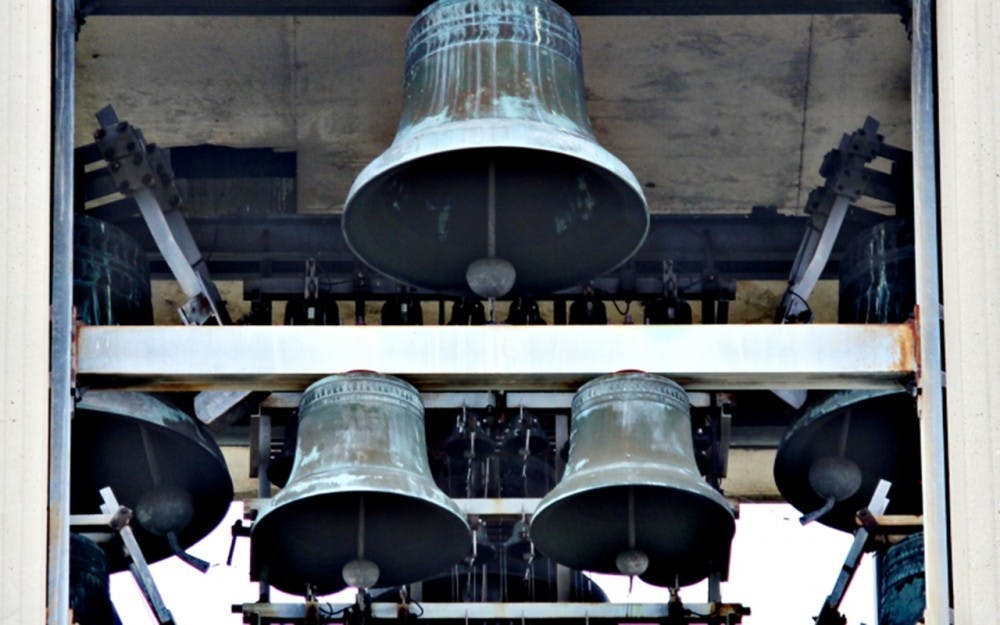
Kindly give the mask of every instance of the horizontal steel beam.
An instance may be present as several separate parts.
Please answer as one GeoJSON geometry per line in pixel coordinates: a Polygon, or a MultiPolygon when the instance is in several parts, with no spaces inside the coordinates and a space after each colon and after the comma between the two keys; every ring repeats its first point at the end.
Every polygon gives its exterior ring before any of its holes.
{"type": "MultiPolygon", "coordinates": [[[[247,289],[281,290],[280,280],[294,282],[286,290],[300,291],[306,258],[314,258],[320,263],[321,279],[334,283],[329,290],[336,293],[352,293],[353,272],[364,267],[348,248],[343,238],[340,215],[243,215],[215,217],[189,217],[187,222],[198,246],[205,253],[211,274],[218,279],[254,279],[265,273],[273,278],[247,284],[247,289]]],[[[672,260],[678,275],[703,275],[711,267],[720,278],[786,280],[809,220],[803,217],[780,215],[771,209],[759,208],[745,214],[707,215],[653,214],[647,239],[635,256],[639,280],[649,277],[659,280],[662,260],[672,260]]],[[[111,205],[112,209],[95,211],[96,216],[111,221],[138,240],[150,258],[154,277],[169,277],[169,273],[142,219],[111,205]]],[[[838,276],[840,254],[851,240],[882,217],[856,207],[851,209],[823,274],[827,279],[838,276]]],[[[378,276],[369,276],[368,290],[395,292],[397,284],[389,279],[384,286],[374,283],[378,276]]]]}
{"type": "MultiPolygon", "coordinates": [[[[667,604],[623,603],[573,603],[533,602],[529,603],[423,603],[412,608],[421,621],[450,620],[462,621],[499,620],[510,621],[567,619],[624,622],[665,619],[669,616],[686,623],[707,622],[708,617],[723,618],[732,614],[734,624],[740,622],[740,617],[750,612],[738,604],[706,603],[685,603],[678,616],[676,606],[672,608],[667,604]]],[[[256,617],[266,622],[303,620],[306,615],[306,603],[252,603],[233,607],[241,610],[245,617],[256,617]]],[[[377,602],[372,604],[372,618],[376,620],[399,620],[398,605],[392,602],[377,602]]],[[[350,605],[327,606],[330,612],[337,613],[350,605]]],[[[665,588],[663,594],[665,599],[669,599],[669,593],[665,588]]]]}
{"type": "MultiPolygon", "coordinates": [[[[372,16],[414,15],[429,4],[429,0],[83,0],[81,9],[82,15],[295,15],[372,16]]],[[[898,4],[892,0],[557,0],[574,15],[731,15],[766,14],[878,14],[899,12],[898,4]]]]}
{"type": "Polygon", "coordinates": [[[635,369],[668,375],[692,390],[885,388],[905,385],[916,369],[914,333],[910,324],[891,325],[741,325],[663,326],[641,325],[589,326],[246,326],[224,327],[140,326],[83,326],[78,332],[76,369],[79,386],[157,390],[228,389],[299,390],[326,374],[353,370],[373,370],[405,377],[423,391],[494,390],[575,391],[585,380],[613,371],[635,369]]]}

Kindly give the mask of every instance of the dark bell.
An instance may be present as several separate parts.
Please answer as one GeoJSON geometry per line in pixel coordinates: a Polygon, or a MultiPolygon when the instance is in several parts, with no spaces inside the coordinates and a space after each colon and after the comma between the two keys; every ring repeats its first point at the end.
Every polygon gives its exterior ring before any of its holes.
{"type": "Polygon", "coordinates": [[[457,300],[453,303],[451,317],[448,325],[484,325],[486,321],[485,311],[482,302],[477,299],[471,298],[463,298],[457,300]]]}
{"type": "Polygon", "coordinates": [[[690,325],[692,321],[692,310],[690,304],[674,297],[657,297],[645,303],[644,308],[644,324],[681,325],[690,325]]]}
{"type": "Polygon", "coordinates": [[[336,301],[328,298],[318,299],[306,299],[299,297],[288,300],[285,311],[284,320],[284,325],[340,325],[339,308],[336,301]]]}
{"type": "MultiPolygon", "coordinates": [[[[110,485],[119,502],[135,512],[132,528],[146,559],[151,563],[174,554],[166,535],[174,532],[182,549],[190,546],[211,532],[225,516],[233,496],[232,482],[222,454],[214,440],[195,419],[157,397],[142,393],[88,391],[77,405],[72,425],[71,509],[72,514],[100,513],[100,489],[110,485]]],[[[114,572],[128,567],[119,547],[109,551],[110,566],[114,572]]]]}
{"type": "Polygon", "coordinates": [[[381,325],[423,325],[423,317],[421,304],[418,298],[405,295],[399,295],[388,298],[381,309],[381,325]]]}
{"type": "Polygon", "coordinates": [[[879,480],[884,479],[892,483],[887,514],[919,514],[922,510],[919,451],[919,427],[914,399],[904,391],[881,390],[840,391],[807,406],[804,414],[785,435],[779,446],[774,465],[775,482],[783,497],[797,509],[807,514],[820,510],[831,496],[836,500],[832,509],[816,519],[821,523],[848,532],[856,530],[855,512],[867,506],[879,480]]]}
{"type": "Polygon", "coordinates": [[[511,301],[506,322],[509,325],[546,325],[545,320],[541,317],[538,304],[536,300],[526,297],[516,297],[511,301]]]}
{"type": "Polygon", "coordinates": [[[478,288],[470,282],[493,284],[503,282],[495,269],[466,278],[471,265],[487,258],[509,262],[516,280],[512,292],[551,292],[584,282],[619,266],[639,248],[648,231],[648,216],[641,186],[627,166],[597,143],[587,117],[578,27],[568,12],[550,0],[439,0],[425,9],[412,23],[407,37],[403,111],[393,144],[359,174],[346,198],[343,221],[344,236],[351,249],[373,268],[405,283],[445,292],[465,293],[478,288]]]}
{"type": "Polygon", "coordinates": [[[588,295],[573,301],[569,308],[569,325],[606,325],[608,321],[605,303],[594,295],[588,295]]]}

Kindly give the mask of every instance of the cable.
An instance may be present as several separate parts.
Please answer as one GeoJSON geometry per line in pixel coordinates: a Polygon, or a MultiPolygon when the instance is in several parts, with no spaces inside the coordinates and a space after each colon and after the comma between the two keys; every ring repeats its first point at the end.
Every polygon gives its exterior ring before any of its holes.
{"type": "Polygon", "coordinates": [[[628,314],[632,300],[625,300],[625,306],[624,310],[620,309],[616,300],[610,300],[615,309],[620,315],[625,316],[628,314]]]}

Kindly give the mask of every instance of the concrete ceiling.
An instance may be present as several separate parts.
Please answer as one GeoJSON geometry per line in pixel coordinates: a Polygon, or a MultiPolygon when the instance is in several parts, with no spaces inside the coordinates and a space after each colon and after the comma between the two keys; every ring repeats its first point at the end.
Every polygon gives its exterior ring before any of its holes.
{"type": "MultiPolygon", "coordinates": [[[[693,213],[746,212],[754,205],[774,205],[786,212],[799,212],[809,190],[821,182],[817,172],[825,152],[836,146],[842,133],[858,129],[867,114],[877,118],[888,143],[909,148],[909,41],[898,18],[890,15],[843,16],[667,17],[580,17],[587,99],[594,129],[600,142],[629,165],[643,184],[652,211],[693,213]]],[[[267,147],[298,152],[298,212],[338,212],[356,174],[392,141],[401,106],[404,38],[410,18],[252,17],[91,17],[83,27],[78,44],[76,128],[78,144],[89,143],[96,110],[111,102],[120,116],[143,129],[148,139],[166,147],[207,143],[238,147],[267,147]]]]}

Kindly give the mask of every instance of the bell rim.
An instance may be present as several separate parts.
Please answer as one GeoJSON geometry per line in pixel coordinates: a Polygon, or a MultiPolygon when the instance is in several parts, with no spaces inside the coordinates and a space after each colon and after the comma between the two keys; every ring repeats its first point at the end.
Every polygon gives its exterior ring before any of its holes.
{"type": "MultiPolygon", "coordinates": [[[[718,534],[710,537],[712,543],[719,546],[718,553],[712,554],[707,563],[702,566],[694,567],[680,576],[684,586],[694,583],[704,578],[715,561],[727,561],[731,550],[731,542],[736,530],[735,515],[731,507],[723,496],[706,484],[704,485],[719,497],[718,499],[687,488],[667,485],[660,483],[650,484],[634,482],[626,484],[622,483],[609,484],[608,486],[566,493],[549,502],[543,500],[533,514],[530,526],[530,535],[537,548],[543,555],[572,568],[580,568],[603,573],[620,574],[610,561],[604,566],[595,567],[593,562],[572,559],[577,549],[575,547],[564,549],[546,549],[544,539],[539,543],[536,532],[536,523],[541,522],[543,527],[540,533],[545,532],[544,525],[551,524],[556,527],[562,525],[557,518],[550,519],[546,517],[555,514],[566,516],[569,512],[553,509],[561,504],[566,504],[573,496],[585,494],[590,495],[602,491],[619,490],[630,487],[652,488],[657,491],[672,492],[699,503],[699,511],[710,516],[721,530],[718,534]]],[[[664,568],[651,561],[650,568],[654,575],[657,568],[664,568]]],[[[669,526],[669,519],[663,518],[664,525],[669,526]]],[[[639,576],[644,579],[650,572],[639,576]]]]}
{"type": "MultiPolygon", "coordinates": [[[[458,563],[466,553],[468,545],[467,540],[471,530],[467,520],[449,498],[455,509],[436,500],[399,492],[375,489],[354,488],[348,491],[329,491],[270,506],[258,516],[251,531],[251,572],[257,574],[270,566],[268,559],[271,554],[261,554],[271,547],[259,548],[261,541],[270,541],[283,531],[281,520],[290,512],[284,509],[295,503],[302,503],[307,499],[314,503],[319,500],[343,496],[373,494],[388,495],[422,505],[436,512],[438,523],[433,526],[443,535],[450,534],[441,542],[452,548],[455,553],[454,561],[441,567],[444,571],[451,564],[458,563]]],[[[436,573],[437,569],[430,572],[418,571],[419,575],[409,579],[384,575],[380,578],[378,586],[391,586],[411,582],[436,573]]],[[[348,587],[340,577],[340,568],[334,567],[335,571],[331,575],[335,582],[320,588],[320,594],[327,594],[348,587]]],[[[282,579],[269,578],[268,582],[274,587],[291,594],[304,594],[282,579]]],[[[442,556],[441,561],[453,559],[442,556]]]]}
{"type": "MultiPolygon", "coordinates": [[[[598,166],[624,189],[628,189],[635,201],[622,205],[619,211],[641,213],[643,226],[632,247],[611,265],[586,280],[617,269],[635,255],[645,242],[650,230],[650,219],[647,201],[637,177],[624,162],[598,143],[594,136],[553,129],[551,124],[536,121],[495,118],[478,118],[448,122],[445,128],[439,123],[424,128],[412,127],[397,135],[390,146],[364,168],[354,180],[345,199],[341,222],[341,231],[348,249],[370,269],[386,275],[402,284],[414,287],[426,287],[411,280],[394,275],[392,269],[384,269],[359,250],[350,236],[351,225],[361,209],[354,208],[354,201],[362,189],[381,178],[391,175],[421,159],[457,152],[493,149],[516,149],[571,158],[590,166],[598,166]],[[402,149],[414,144],[422,146],[416,150],[402,149]]],[[[456,295],[467,295],[472,292],[466,284],[449,287],[433,286],[439,292],[456,295]]],[[[532,291],[516,282],[511,293],[532,291]]],[[[556,290],[570,287],[580,281],[568,281],[556,290]]]]}

